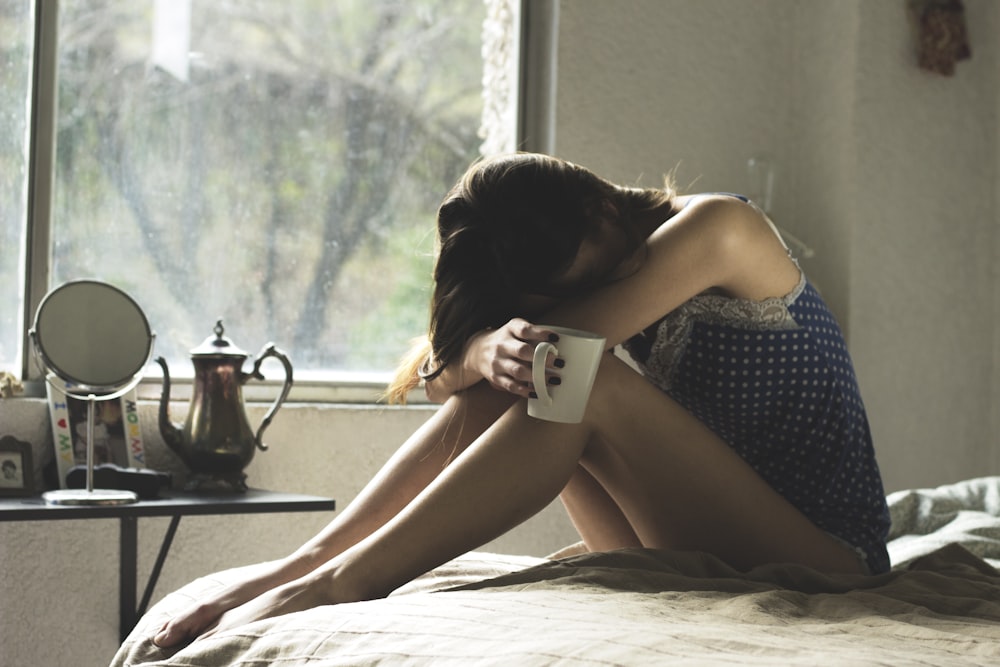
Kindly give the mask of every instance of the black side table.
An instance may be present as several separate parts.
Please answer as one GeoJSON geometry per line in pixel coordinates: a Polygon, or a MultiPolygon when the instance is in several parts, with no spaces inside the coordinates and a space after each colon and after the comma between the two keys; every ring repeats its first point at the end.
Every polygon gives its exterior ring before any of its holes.
{"type": "Polygon", "coordinates": [[[243,493],[217,493],[166,491],[163,498],[116,506],[62,506],[48,505],[39,497],[0,499],[0,521],[25,521],[117,518],[120,522],[120,571],[119,580],[120,610],[120,640],[124,640],[147,608],[182,516],[327,511],[335,510],[335,500],[330,498],[251,489],[243,493]],[[141,600],[137,606],[137,522],[140,517],[166,517],[171,519],[141,600]]]}

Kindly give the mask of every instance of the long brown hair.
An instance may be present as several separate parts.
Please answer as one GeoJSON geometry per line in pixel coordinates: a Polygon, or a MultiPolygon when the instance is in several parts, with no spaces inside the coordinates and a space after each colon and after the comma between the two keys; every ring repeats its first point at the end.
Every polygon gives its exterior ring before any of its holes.
{"type": "MultiPolygon", "coordinates": [[[[603,203],[611,203],[619,215],[615,223],[628,232],[635,227],[629,224],[637,215],[671,203],[675,191],[669,184],[660,189],[620,187],[586,169],[560,159],[540,154],[518,153],[484,159],[474,163],[444,198],[437,215],[438,245],[428,337],[418,340],[401,363],[387,393],[390,402],[405,402],[406,393],[418,385],[421,378],[430,380],[459,359],[469,338],[483,329],[500,327],[516,315],[519,296],[537,292],[571,265],[584,238],[592,231],[602,215],[603,203]]],[[[635,244],[643,242],[639,235],[633,235],[635,244]]]]}

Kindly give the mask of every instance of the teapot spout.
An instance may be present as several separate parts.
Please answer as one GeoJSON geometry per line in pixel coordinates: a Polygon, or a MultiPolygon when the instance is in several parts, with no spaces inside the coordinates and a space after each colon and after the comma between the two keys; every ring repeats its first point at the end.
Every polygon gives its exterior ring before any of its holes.
{"type": "Polygon", "coordinates": [[[164,442],[187,463],[187,458],[183,446],[183,429],[171,421],[169,413],[169,407],[171,387],[171,383],[167,361],[160,355],[154,360],[161,366],[163,373],[163,388],[161,394],[159,409],[159,429],[164,442]]]}

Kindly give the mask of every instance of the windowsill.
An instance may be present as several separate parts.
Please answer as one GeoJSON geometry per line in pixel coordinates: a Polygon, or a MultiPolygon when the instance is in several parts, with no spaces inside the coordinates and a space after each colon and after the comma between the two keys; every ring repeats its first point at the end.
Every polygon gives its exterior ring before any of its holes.
{"type": "MultiPolygon", "coordinates": [[[[389,453],[436,410],[437,406],[427,401],[400,406],[377,403],[371,398],[385,389],[383,384],[359,384],[350,386],[304,381],[298,395],[292,394],[278,413],[267,436],[281,442],[299,439],[314,443],[321,442],[336,446],[347,440],[363,443],[363,448],[383,448],[389,453]],[[315,400],[305,400],[311,394],[315,400]]],[[[9,435],[31,444],[35,489],[46,489],[44,470],[52,462],[54,449],[50,408],[43,381],[34,381],[26,387],[26,392],[14,397],[0,399],[0,435],[9,435]]],[[[153,377],[140,387],[139,415],[147,457],[146,465],[153,469],[172,472],[180,485],[189,473],[180,461],[164,444],[158,426],[159,381],[153,377]]],[[[256,427],[280,390],[280,382],[269,386],[255,382],[246,401],[247,418],[256,427]]],[[[190,411],[191,381],[180,380],[171,396],[173,417],[183,423],[190,411]]],[[[276,459],[300,456],[287,447],[275,447],[279,454],[263,459],[269,465],[276,459]]]]}
{"type": "MultiPolygon", "coordinates": [[[[388,406],[383,397],[391,376],[387,373],[354,373],[350,372],[320,373],[299,372],[295,377],[286,403],[311,404],[363,404],[388,406]]],[[[272,403],[281,390],[282,382],[277,379],[264,381],[252,380],[243,385],[243,400],[248,403],[272,403]]],[[[162,391],[162,377],[159,372],[152,372],[141,381],[136,390],[139,399],[143,401],[159,401],[162,391]]],[[[171,401],[189,401],[192,394],[193,377],[171,376],[171,401]]],[[[22,398],[42,398],[46,396],[45,384],[42,380],[24,381],[24,392],[4,400],[10,401],[22,398]]],[[[407,405],[433,405],[425,396],[422,386],[410,392],[407,405]]]]}

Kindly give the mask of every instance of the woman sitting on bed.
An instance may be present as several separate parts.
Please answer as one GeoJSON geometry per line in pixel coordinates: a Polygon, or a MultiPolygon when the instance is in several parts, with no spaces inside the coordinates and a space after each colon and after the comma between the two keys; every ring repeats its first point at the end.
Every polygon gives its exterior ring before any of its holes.
{"type": "MultiPolygon", "coordinates": [[[[424,378],[428,396],[444,405],[404,444],[360,494],[322,532],[286,558],[269,564],[255,577],[202,602],[166,623],[153,640],[160,646],[171,646],[213,631],[314,606],[382,597],[415,577],[510,530],[559,496],[589,550],[641,547],[706,551],[743,570],[769,562],[795,562],[828,572],[879,573],[890,568],[885,547],[888,515],[865,412],[840,329],[762,211],[741,197],[719,194],[679,196],[671,189],[620,188],[571,163],[542,155],[518,154],[477,162],[446,197],[438,213],[439,246],[428,342],[404,364],[391,391],[397,399],[424,378]],[[557,337],[540,322],[596,332],[625,349],[641,372],[609,352],[603,357],[582,424],[563,424],[529,418],[524,404],[533,391],[531,362],[535,344],[557,337]]],[[[549,360],[550,383],[558,383],[561,360],[549,360]]]]}

